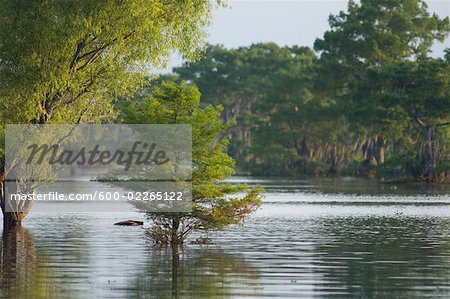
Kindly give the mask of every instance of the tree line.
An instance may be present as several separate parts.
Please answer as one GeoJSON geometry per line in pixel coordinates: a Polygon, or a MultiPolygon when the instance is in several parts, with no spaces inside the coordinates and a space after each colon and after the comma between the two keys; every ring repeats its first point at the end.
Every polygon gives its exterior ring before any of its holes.
{"type": "Polygon", "coordinates": [[[230,140],[229,153],[235,159],[241,171],[259,175],[330,175],[343,174],[391,177],[409,177],[424,181],[437,182],[450,181],[450,48],[439,58],[433,58],[430,53],[435,42],[444,42],[450,31],[449,19],[429,13],[426,3],[420,0],[364,0],[359,2],[349,1],[347,11],[329,17],[330,29],[315,41],[314,49],[298,46],[281,47],[273,43],[261,43],[230,50],[220,45],[209,45],[201,60],[187,63],[173,69],[173,75],[162,76],[164,80],[184,81],[199,87],[204,104],[223,105],[222,118],[227,121],[236,120],[236,125],[227,132],[230,140]]]}

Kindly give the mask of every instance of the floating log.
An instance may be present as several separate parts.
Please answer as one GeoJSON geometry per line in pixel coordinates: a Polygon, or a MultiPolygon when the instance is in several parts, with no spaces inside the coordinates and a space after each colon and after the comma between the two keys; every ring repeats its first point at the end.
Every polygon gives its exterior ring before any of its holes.
{"type": "Polygon", "coordinates": [[[142,221],[130,220],[126,220],[128,221],[123,221],[115,223],[114,224],[114,225],[127,226],[139,226],[143,225],[143,222],[142,221]]]}

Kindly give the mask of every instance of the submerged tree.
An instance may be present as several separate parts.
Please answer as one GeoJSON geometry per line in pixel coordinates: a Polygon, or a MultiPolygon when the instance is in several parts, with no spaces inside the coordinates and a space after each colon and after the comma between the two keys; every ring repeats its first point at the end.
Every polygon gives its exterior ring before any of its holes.
{"type": "Polygon", "coordinates": [[[197,85],[202,95],[202,103],[224,106],[222,117],[225,121],[236,120],[237,124],[227,131],[230,139],[229,153],[237,162],[240,167],[251,160],[252,132],[254,125],[252,114],[255,106],[268,89],[268,85],[280,65],[286,65],[290,58],[290,51],[272,43],[256,44],[247,47],[241,47],[237,49],[227,49],[220,45],[211,45],[207,47],[202,59],[192,62],[187,62],[181,67],[174,68],[174,72],[182,79],[193,82],[197,85]]]}
{"type": "Polygon", "coordinates": [[[151,236],[156,242],[167,243],[174,245],[183,243],[190,233],[194,230],[210,230],[219,229],[231,224],[239,224],[260,206],[260,188],[254,188],[250,189],[243,185],[233,186],[223,181],[234,173],[234,160],[226,154],[227,141],[223,135],[229,124],[223,122],[220,117],[222,106],[200,108],[200,94],[197,88],[184,83],[163,82],[159,85],[151,86],[140,96],[136,96],[133,101],[119,102],[121,122],[132,124],[192,124],[192,212],[145,212],[152,222],[151,236]]]}
{"type": "MultiPolygon", "coordinates": [[[[365,156],[368,162],[372,157],[376,164],[384,164],[386,147],[390,143],[391,152],[395,152],[399,144],[406,143],[411,136],[405,137],[406,127],[396,122],[398,115],[391,109],[392,113],[389,118],[382,121],[374,116],[374,106],[372,102],[367,100],[366,95],[358,91],[360,81],[367,81],[368,70],[394,64],[427,59],[434,42],[443,42],[450,32],[449,17],[440,19],[438,15],[429,13],[426,1],[418,0],[363,0],[359,2],[350,0],[347,11],[329,17],[330,28],[321,39],[317,39],[315,43],[315,50],[320,53],[319,82],[322,90],[335,100],[337,105],[344,107],[342,111],[348,119],[354,131],[358,131],[362,133],[360,137],[356,142],[357,146],[366,152],[365,156]]],[[[385,103],[378,102],[382,107],[385,103]]],[[[382,89],[381,93],[388,89],[382,89]]],[[[427,92],[431,95],[431,89],[427,92]]]]}
{"type": "MultiPolygon", "coordinates": [[[[34,1],[24,0],[11,2],[1,0],[0,8],[0,125],[6,124],[93,123],[110,120],[114,115],[111,99],[117,96],[129,96],[141,85],[143,76],[149,68],[162,66],[172,51],[179,51],[186,57],[193,57],[202,43],[204,35],[204,27],[209,21],[210,13],[215,3],[209,0],[163,1],[143,1],[139,0],[111,1],[102,0],[96,1],[34,1]]],[[[27,213],[6,213],[4,209],[4,227],[18,225],[27,213]]],[[[0,171],[4,174],[4,165],[0,171]]]]}
{"type": "Polygon", "coordinates": [[[334,141],[327,143],[327,133],[339,128],[335,127],[336,119],[323,117],[339,114],[329,111],[327,99],[322,100],[313,93],[316,60],[316,56],[310,48],[297,46],[281,47],[273,43],[261,43],[235,49],[227,49],[222,46],[208,46],[203,58],[198,61],[187,63],[181,67],[175,68],[174,71],[181,79],[196,83],[202,94],[202,102],[209,104],[220,104],[224,106],[222,116],[224,120],[236,119],[237,124],[228,132],[231,139],[229,153],[237,161],[240,168],[255,173],[266,175],[313,173],[310,169],[317,168],[316,164],[328,164],[330,169],[335,166],[333,155],[334,141]]]}
{"type": "Polygon", "coordinates": [[[360,81],[358,85],[356,96],[360,98],[361,104],[372,112],[369,121],[378,122],[387,127],[392,127],[391,131],[400,128],[400,132],[412,136],[417,142],[411,145],[416,153],[417,167],[413,170],[416,177],[422,179],[436,181],[437,170],[438,166],[450,162],[450,156],[446,139],[446,131],[450,126],[450,62],[442,59],[425,59],[415,62],[406,62],[386,64],[382,66],[368,69],[364,80],[360,81]]]}

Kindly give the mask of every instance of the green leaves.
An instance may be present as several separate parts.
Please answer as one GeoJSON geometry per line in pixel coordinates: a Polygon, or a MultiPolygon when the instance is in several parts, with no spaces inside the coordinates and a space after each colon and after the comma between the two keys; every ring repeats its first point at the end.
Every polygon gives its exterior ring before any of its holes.
{"type": "MultiPolygon", "coordinates": [[[[377,139],[380,137],[395,145],[393,154],[397,156],[410,150],[411,144],[418,144],[415,149],[419,157],[426,143],[425,136],[417,133],[417,125],[430,128],[449,117],[449,102],[448,63],[441,59],[432,59],[427,57],[434,42],[444,40],[450,32],[449,18],[440,19],[437,15],[428,13],[426,3],[421,0],[365,0],[358,3],[350,1],[348,11],[330,17],[330,30],[325,33],[323,39],[316,39],[315,48],[321,55],[318,68],[320,76],[325,82],[321,87],[327,95],[335,99],[337,104],[345,107],[344,114],[357,131],[365,131],[377,139]]],[[[449,158],[444,148],[439,148],[445,154],[432,154],[434,161],[441,161],[449,158]]]]}
{"type": "Polygon", "coordinates": [[[359,3],[350,1],[347,12],[341,12],[336,16],[331,16],[329,20],[330,30],[326,32],[323,37],[316,40],[314,47],[321,55],[321,76],[326,80],[328,89],[336,95],[340,95],[341,91],[346,92],[346,88],[351,88],[353,82],[362,78],[366,67],[376,65],[426,57],[435,41],[443,41],[450,31],[449,18],[440,19],[436,14],[430,15],[423,0],[366,0],[359,3]]]}
{"type": "Polygon", "coordinates": [[[108,106],[113,97],[132,95],[142,83],[143,76],[164,64],[171,52],[178,51],[186,57],[194,57],[203,44],[204,30],[209,21],[211,10],[215,3],[207,0],[165,1],[153,0],[149,1],[137,0],[115,1],[108,0],[56,1],[33,1],[21,0],[16,2],[0,1],[0,122],[5,123],[53,123],[100,122],[110,119],[111,110],[108,106]]]}
{"type": "Polygon", "coordinates": [[[158,233],[153,235],[160,235],[166,241],[171,239],[174,232],[172,223],[175,219],[181,223],[185,230],[174,231],[182,242],[191,229],[217,229],[229,224],[236,224],[256,210],[260,203],[260,189],[249,189],[245,186],[233,186],[223,181],[234,173],[234,160],[226,154],[228,140],[223,137],[230,124],[223,122],[220,117],[222,107],[207,106],[203,108],[200,107],[200,93],[196,87],[188,84],[163,81],[159,83],[153,82],[130,102],[122,101],[118,103],[121,120],[127,123],[160,124],[192,124],[192,139],[193,179],[192,183],[193,209],[191,213],[168,214],[160,213],[148,213],[149,217],[156,223],[164,223],[168,225],[154,226],[158,233]],[[244,192],[244,196],[236,196],[237,192],[244,192]]]}

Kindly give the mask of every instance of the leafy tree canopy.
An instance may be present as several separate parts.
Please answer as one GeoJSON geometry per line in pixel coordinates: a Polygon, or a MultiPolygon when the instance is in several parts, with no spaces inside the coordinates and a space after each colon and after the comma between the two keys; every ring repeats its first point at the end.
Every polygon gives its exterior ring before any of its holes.
{"type": "Polygon", "coordinates": [[[0,2],[0,110],[0,123],[73,123],[85,121],[98,121],[109,118],[113,113],[109,100],[115,96],[126,96],[132,94],[142,81],[142,74],[149,73],[147,69],[162,66],[172,51],[178,51],[187,57],[192,57],[202,44],[204,33],[203,29],[208,22],[214,3],[208,0],[165,1],[153,0],[149,1],[135,0],[118,1],[100,0],[64,1],[66,0],[36,1],[21,0],[0,2]]]}
{"type": "Polygon", "coordinates": [[[220,117],[222,106],[200,108],[200,93],[196,87],[184,83],[164,82],[152,86],[149,86],[141,96],[137,96],[132,102],[119,102],[121,120],[125,123],[156,124],[191,124],[192,128],[193,190],[193,208],[191,213],[146,213],[154,224],[151,236],[158,242],[182,243],[192,230],[199,229],[218,229],[227,225],[240,223],[260,205],[260,192],[258,188],[248,189],[243,185],[235,186],[222,182],[234,173],[234,160],[225,153],[228,142],[223,135],[229,124],[223,122],[220,117]]]}

